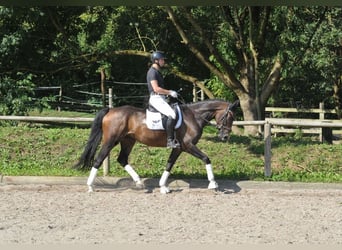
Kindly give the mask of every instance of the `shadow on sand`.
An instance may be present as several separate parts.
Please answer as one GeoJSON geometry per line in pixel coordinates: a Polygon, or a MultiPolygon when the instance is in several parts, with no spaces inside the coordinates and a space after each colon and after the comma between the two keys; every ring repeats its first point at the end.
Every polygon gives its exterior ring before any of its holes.
{"type": "MultiPolygon", "coordinates": [[[[95,184],[98,191],[117,191],[130,189],[135,190],[143,190],[147,193],[153,193],[159,189],[159,179],[153,178],[147,178],[143,179],[144,187],[137,187],[131,178],[121,178],[114,180],[107,181],[109,180],[103,177],[102,179],[101,177],[97,179],[95,184]]],[[[181,192],[186,189],[200,189],[207,190],[209,182],[207,180],[199,179],[175,179],[169,178],[168,183],[171,192],[181,192]]],[[[227,194],[236,193],[240,192],[242,188],[238,185],[238,181],[224,180],[217,180],[219,187],[216,191],[227,194]]]]}

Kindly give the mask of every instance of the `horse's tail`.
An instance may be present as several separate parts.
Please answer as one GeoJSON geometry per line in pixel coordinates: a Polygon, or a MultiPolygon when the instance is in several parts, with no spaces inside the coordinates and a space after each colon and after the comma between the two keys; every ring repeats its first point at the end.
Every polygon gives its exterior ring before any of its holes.
{"type": "Polygon", "coordinates": [[[90,168],[93,164],[98,145],[99,145],[102,139],[102,133],[103,135],[102,126],[102,121],[105,115],[109,112],[109,108],[107,107],[99,111],[94,120],[92,124],[91,131],[87,143],[78,163],[74,165],[74,168],[81,169],[86,169],[90,168]]]}

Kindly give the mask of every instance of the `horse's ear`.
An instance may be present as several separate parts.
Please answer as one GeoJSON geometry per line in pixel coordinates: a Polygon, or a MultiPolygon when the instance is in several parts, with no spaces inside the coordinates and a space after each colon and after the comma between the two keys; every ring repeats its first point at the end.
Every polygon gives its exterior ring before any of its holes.
{"type": "Polygon", "coordinates": [[[233,113],[236,109],[236,108],[240,107],[240,102],[241,101],[237,100],[235,102],[229,105],[229,110],[233,111],[233,113]]]}

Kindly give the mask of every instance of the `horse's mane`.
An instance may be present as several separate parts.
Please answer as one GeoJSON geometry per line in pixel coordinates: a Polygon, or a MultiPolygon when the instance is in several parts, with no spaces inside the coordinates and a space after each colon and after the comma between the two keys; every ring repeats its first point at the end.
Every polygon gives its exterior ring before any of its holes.
{"type": "Polygon", "coordinates": [[[207,100],[195,102],[190,103],[182,104],[182,106],[192,108],[196,108],[198,106],[203,106],[201,105],[206,104],[220,102],[228,102],[222,99],[209,99],[207,100]]]}

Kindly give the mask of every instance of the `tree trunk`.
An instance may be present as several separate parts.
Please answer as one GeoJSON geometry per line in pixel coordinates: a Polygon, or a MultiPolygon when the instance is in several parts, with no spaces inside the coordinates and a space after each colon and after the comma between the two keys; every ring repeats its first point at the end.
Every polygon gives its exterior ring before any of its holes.
{"type": "MultiPolygon", "coordinates": [[[[241,110],[242,110],[244,121],[249,121],[258,120],[257,104],[256,99],[253,99],[250,95],[246,94],[239,96],[241,110]]],[[[259,126],[244,126],[244,134],[247,135],[257,136],[259,133],[259,126]]]]}
{"type": "MultiPolygon", "coordinates": [[[[265,118],[264,109],[268,99],[271,94],[277,87],[280,83],[280,79],[281,63],[279,58],[276,58],[273,67],[263,85],[261,91],[257,91],[258,85],[254,84],[253,72],[258,70],[252,66],[255,65],[246,63],[247,66],[241,71],[241,76],[240,80],[241,84],[247,91],[236,91],[237,96],[240,100],[240,106],[244,116],[244,120],[249,121],[258,120],[262,120],[265,118]]],[[[245,134],[255,136],[261,133],[259,126],[245,126],[245,134]]]]}

